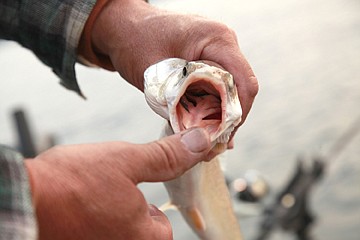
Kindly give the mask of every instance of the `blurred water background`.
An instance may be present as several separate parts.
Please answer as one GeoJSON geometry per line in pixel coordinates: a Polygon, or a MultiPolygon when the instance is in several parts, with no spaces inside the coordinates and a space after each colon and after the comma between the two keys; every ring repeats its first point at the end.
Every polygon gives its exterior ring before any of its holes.
{"type": "MultiPolygon", "coordinates": [[[[360,0],[317,0],[289,1],[271,0],[265,1],[227,0],[223,1],[209,0],[154,0],[150,2],[160,7],[187,13],[195,13],[224,22],[236,31],[241,49],[251,64],[260,84],[260,91],[246,124],[238,132],[235,140],[236,148],[227,154],[226,175],[232,179],[242,176],[246,170],[255,169],[262,173],[270,184],[272,194],[279,190],[293,173],[297,155],[311,156],[326,152],[339,137],[360,115],[360,0]]],[[[114,73],[77,66],[77,75],[82,89],[89,100],[85,101],[58,85],[58,80],[51,70],[40,63],[32,53],[20,47],[15,43],[1,41],[0,46],[0,143],[16,146],[17,141],[14,125],[10,116],[13,110],[20,107],[26,109],[36,139],[39,145],[47,134],[54,134],[59,144],[70,144],[120,140],[142,143],[156,139],[164,122],[149,109],[141,93],[122,80],[114,73]]],[[[356,136],[339,157],[331,161],[327,167],[325,177],[315,188],[310,198],[311,208],[318,217],[312,231],[314,239],[360,239],[360,136],[356,136]]],[[[173,224],[175,240],[197,239],[184,222],[179,213],[170,211],[167,215],[173,224]]],[[[167,200],[167,195],[161,183],[151,184],[141,184],[141,188],[149,201],[159,206],[167,200]]],[[[257,234],[260,217],[239,218],[245,239],[252,239],[257,234]]],[[[276,231],[270,239],[294,239],[290,234],[276,231]]]]}

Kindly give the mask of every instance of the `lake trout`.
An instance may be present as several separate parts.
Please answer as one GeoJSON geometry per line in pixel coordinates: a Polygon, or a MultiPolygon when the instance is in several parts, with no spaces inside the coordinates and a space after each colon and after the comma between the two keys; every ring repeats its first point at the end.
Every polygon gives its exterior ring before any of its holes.
{"type": "MultiPolygon", "coordinates": [[[[235,84],[230,73],[219,68],[200,62],[189,62],[183,59],[171,58],[150,66],[144,73],[144,90],[146,101],[155,112],[167,120],[167,124],[164,130],[164,135],[170,135],[194,127],[202,127],[208,131],[214,149],[218,151],[224,151],[232,133],[241,120],[242,111],[235,84]]],[[[170,201],[169,205],[176,207],[199,238],[205,240],[238,240],[242,239],[239,225],[232,207],[232,203],[217,156],[208,162],[200,162],[181,176],[173,180],[164,183],[169,195],[170,201]]]]}

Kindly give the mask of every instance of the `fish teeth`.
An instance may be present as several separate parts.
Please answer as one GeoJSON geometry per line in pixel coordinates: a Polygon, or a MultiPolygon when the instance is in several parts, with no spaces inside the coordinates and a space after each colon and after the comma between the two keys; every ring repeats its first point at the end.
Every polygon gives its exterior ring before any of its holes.
{"type": "Polygon", "coordinates": [[[235,127],[234,125],[231,125],[229,128],[224,131],[225,132],[221,134],[217,139],[217,143],[228,143],[228,142],[230,138],[231,134],[235,127]]]}
{"type": "Polygon", "coordinates": [[[217,140],[218,143],[227,143],[229,140],[230,135],[226,134],[225,136],[224,134],[220,136],[217,140]]]}

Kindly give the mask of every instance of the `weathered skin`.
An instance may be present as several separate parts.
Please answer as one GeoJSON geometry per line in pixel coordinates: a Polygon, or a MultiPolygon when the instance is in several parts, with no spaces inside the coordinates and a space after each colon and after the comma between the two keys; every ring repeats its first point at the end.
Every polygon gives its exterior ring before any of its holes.
{"type": "MultiPolygon", "coordinates": [[[[236,89],[231,75],[227,71],[198,62],[190,62],[180,59],[167,59],[148,68],[145,72],[145,97],[150,107],[157,113],[169,121],[164,131],[164,135],[169,135],[196,126],[203,127],[209,132],[214,148],[223,149],[229,140],[230,135],[233,130],[241,121],[241,108],[236,89]]],[[[201,162],[177,179],[165,183],[170,199],[170,204],[177,208],[194,231],[203,240],[237,240],[241,239],[240,227],[233,211],[230,197],[218,159],[215,158],[208,162],[201,162]]]]}

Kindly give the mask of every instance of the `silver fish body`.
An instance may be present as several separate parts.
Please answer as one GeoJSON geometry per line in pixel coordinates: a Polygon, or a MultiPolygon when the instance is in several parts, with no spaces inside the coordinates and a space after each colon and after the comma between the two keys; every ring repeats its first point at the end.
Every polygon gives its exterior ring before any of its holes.
{"type": "MultiPolygon", "coordinates": [[[[234,128],[240,123],[242,111],[235,86],[231,74],[219,68],[207,65],[201,62],[188,62],[182,59],[172,58],[163,61],[149,67],[144,73],[145,81],[145,98],[149,105],[154,111],[167,120],[169,124],[165,128],[164,135],[170,135],[188,128],[197,126],[205,128],[209,132],[212,143],[216,147],[226,145],[234,128]]],[[[201,162],[178,178],[164,183],[170,198],[170,204],[174,206],[180,211],[184,218],[198,236],[204,240],[241,240],[240,228],[232,207],[232,203],[218,159],[216,158],[208,162],[201,162]]]]}

